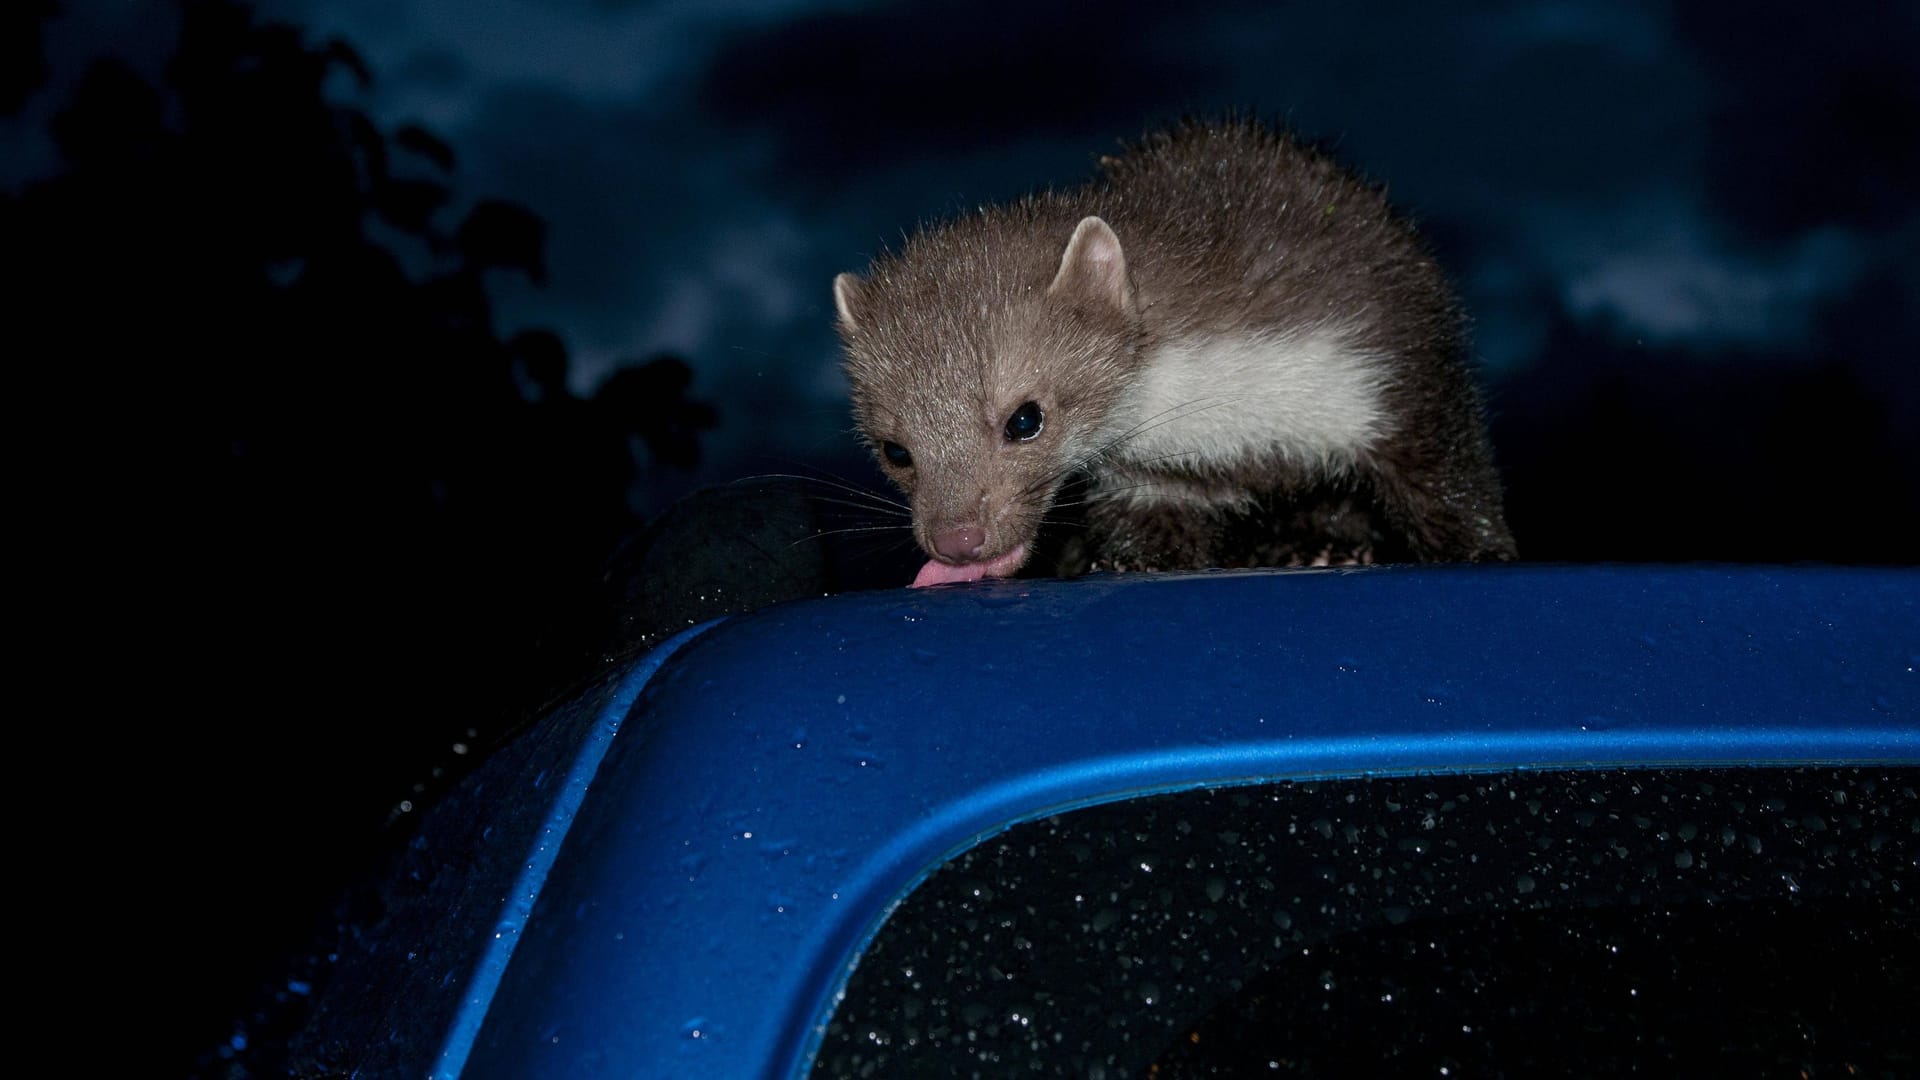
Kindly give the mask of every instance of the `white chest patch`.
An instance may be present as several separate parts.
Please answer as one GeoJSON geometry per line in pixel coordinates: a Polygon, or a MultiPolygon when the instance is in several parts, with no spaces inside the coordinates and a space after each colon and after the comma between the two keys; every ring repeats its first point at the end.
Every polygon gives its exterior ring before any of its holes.
{"type": "Polygon", "coordinates": [[[1389,432],[1383,394],[1388,366],[1381,357],[1348,347],[1340,331],[1325,328],[1296,333],[1236,335],[1191,339],[1162,346],[1145,357],[1141,376],[1122,399],[1103,434],[1115,463],[1149,468],[1177,460],[1202,471],[1281,459],[1301,467],[1339,470],[1389,432]]]}

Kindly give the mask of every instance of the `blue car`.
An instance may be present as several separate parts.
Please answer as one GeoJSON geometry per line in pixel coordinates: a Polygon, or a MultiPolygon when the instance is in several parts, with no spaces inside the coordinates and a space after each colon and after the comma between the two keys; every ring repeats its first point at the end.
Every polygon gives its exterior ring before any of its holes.
{"type": "Polygon", "coordinates": [[[1523,565],[1121,575],[858,593],[778,606],[697,626],[628,665],[496,754],[432,812],[387,891],[387,913],[341,961],[301,1048],[316,1070],[355,1076],[552,1077],[1503,1075],[1581,1074],[1916,1075],[1920,1061],[1920,572],[1878,569],[1541,567],[1523,565]]]}

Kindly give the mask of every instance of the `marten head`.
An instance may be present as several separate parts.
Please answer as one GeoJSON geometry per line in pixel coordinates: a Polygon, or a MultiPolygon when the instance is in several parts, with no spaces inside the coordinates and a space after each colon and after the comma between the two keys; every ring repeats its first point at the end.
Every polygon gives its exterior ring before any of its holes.
{"type": "Polygon", "coordinates": [[[1086,217],[1068,237],[1039,235],[1031,203],[1003,215],[977,217],[919,233],[897,254],[876,258],[868,277],[839,274],[834,291],[857,425],[882,467],[911,501],[914,537],[930,558],[915,585],[1012,575],[1026,561],[1043,519],[1065,480],[1103,451],[1105,423],[1139,361],[1140,305],[1118,236],[1101,217],[1086,217]]]}

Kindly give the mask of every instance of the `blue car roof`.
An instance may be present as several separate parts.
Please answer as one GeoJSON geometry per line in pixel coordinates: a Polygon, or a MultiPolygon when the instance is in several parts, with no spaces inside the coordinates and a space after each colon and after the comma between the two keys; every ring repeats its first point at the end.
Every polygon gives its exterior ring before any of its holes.
{"type": "Polygon", "coordinates": [[[804,1067],[850,966],[893,904],[945,858],[1013,824],[1067,808],[1196,786],[1363,774],[1656,765],[1660,764],[1920,763],[1920,574],[1910,570],[1503,566],[1113,576],[854,594],[775,607],[687,632],[567,708],[472,780],[481,795],[448,809],[472,844],[475,813],[506,822],[490,843],[435,930],[446,1005],[415,1002],[438,1026],[435,1075],[526,1077],[617,1073],[672,1076],[784,1076],[804,1067]]]}

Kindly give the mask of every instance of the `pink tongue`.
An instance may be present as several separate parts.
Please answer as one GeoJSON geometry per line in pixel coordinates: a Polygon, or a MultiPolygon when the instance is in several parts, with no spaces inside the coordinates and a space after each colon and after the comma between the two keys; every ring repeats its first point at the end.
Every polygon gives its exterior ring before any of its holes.
{"type": "Polygon", "coordinates": [[[953,566],[934,560],[928,561],[918,573],[911,586],[916,588],[939,584],[975,581],[988,576],[1003,577],[1017,571],[1025,559],[1026,553],[1023,544],[992,560],[953,566]]]}

